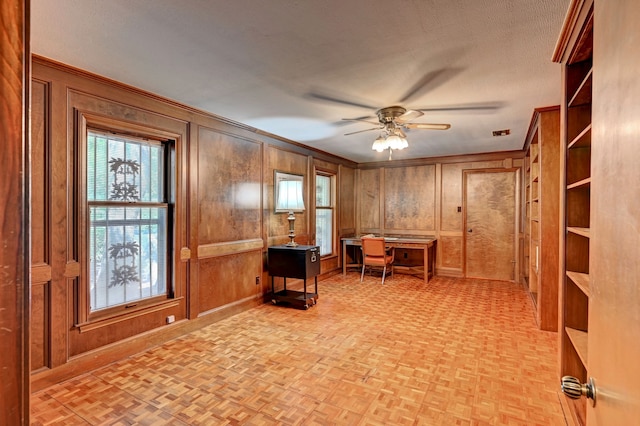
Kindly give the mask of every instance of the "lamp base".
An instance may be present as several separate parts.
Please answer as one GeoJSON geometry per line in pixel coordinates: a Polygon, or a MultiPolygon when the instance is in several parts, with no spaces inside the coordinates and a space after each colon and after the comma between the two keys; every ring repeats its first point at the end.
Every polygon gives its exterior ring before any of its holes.
{"type": "Polygon", "coordinates": [[[285,245],[288,247],[295,247],[299,245],[294,241],[295,235],[294,227],[295,217],[294,212],[290,210],[288,218],[289,224],[289,234],[290,242],[285,245]]]}

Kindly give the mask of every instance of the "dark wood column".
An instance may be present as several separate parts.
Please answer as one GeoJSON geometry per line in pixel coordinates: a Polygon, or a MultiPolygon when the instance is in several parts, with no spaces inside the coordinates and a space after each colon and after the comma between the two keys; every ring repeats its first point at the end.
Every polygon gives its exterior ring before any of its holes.
{"type": "Polygon", "coordinates": [[[2,170],[0,178],[0,226],[0,368],[2,380],[0,380],[0,425],[29,425],[29,266],[29,232],[28,227],[29,207],[29,173],[28,158],[29,124],[28,118],[30,67],[29,34],[29,0],[3,0],[0,4],[0,51],[2,56],[0,64],[0,163],[2,170]]]}

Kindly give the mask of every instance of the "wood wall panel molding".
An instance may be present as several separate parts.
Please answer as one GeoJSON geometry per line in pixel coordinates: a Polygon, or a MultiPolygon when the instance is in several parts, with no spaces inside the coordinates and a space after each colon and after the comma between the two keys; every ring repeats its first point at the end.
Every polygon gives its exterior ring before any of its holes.
{"type": "Polygon", "coordinates": [[[65,266],[64,275],[65,278],[75,278],[80,276],[81,272],[81,267],[80,263],[73,261],[69,262],[67,262],[65,266]]]}
{"type": "Polygon", "coordinates": [[[343,166],[340,166],[338,177],[339,223],[339,229],[352,229],[355,233],[356,223],[356,189],[355,185],[356,179],[355,169],[343,166]]]}
{"type": "Polygon", "coordinates": [[[409,234],[416,231],[435,230],[436,212],[435,206],[436,190],[435,186],[436,182],[435,173],[436,169],[435,165],[426,165],[400,168],[384,168],[384,219],[383,226],[387,233],[409,230],[409,234]]]}
{"type": "Polygon", "coordinates": [[[198,246],[197,251],[197,259],[203,259],[224,256],[258,250],[262,250],[264,245],[263,240],[261,239],[252,239],[248,240],[234,241],[221,243],[207,244],[198,246]]]}
{"type": "Polygon", "coordinates": [[[441,259],[440,267],[460,271],[462,274],[463,262],[463,240],[462,235],[458,236],[444,236],[441,234],[438,242],[439,256],[441,259]]]}
{"type": "Polygon", "coordinates": [[[262,246],[257,250],[202,259],[198,260],[199,275],[201,279],[199,283],[199,300],[200,304],[198,311],[202,313],[231,304],[246,298],[257,297],[261,294],[260,279],[263,269],[262,246]]]}
{"type": "Polygon", "coordinates": [[[47,264],[42,264],[38,265],[32,265],[31,270],[31,285],[41,285],[47,283],[51,281],[52,271],[51,266],[47,264]]]}
{"type": "MultiPolygon", "coordinates": [[[[50,317],[49,306],[50,282],[37,282],[33,281],[31,289],[32,296],[31,317],[31,341],[30,345],[31,371],[37,371],[37,370],[50,367],[50,317]]],[[[32,279],[37,278],[33,274],[32,279]]],[[[39,279],[44,279],[40,276],[39,279]]]]}
{"type": "Polygon", "coordinates": [[[381,229],[380,205],[381,193],[382,188],[380,183],[381,169],[366,169],[359,172],[358,192],[359,202],[359,229],[363,232],[370,229],[381,229]]]}
{"type": "Polygon", "coordinates": [[[441,178],[442,184],[442,196],[440,212],[441,222],[441,232],[448,231],[462,231],[463,224],[462,221],[463,216],[462,211],[462,174],[464,169],[469,167],[469,163],[457,163],[453,164],[442,164],[442,174],[441,178]]]}
{"type": "Polygon", "coordinates": [[[185,247],[184,247],[180,249],[180,260],[184,262],[185,262],[191,259],[191,251],[189,248],[185,247]]]}
{"type": "Polygon", "coordinates": [[[50,131],[49,126],[50,122],[49,111],[50,86],[48,82],[33,80],[32,85],[31,110],[31,190],[31,255],[33,263],[49,263],[51,259],[51,251],[49,234],[51,206],[50,207],[51,179],[50,143],[49,145],[50,131]]]}
{"type": "MultiPolygon", "coordinates": [[[[294,225],[295,228],[296,240],[299,244],[305,244],[309,241],[310,233],[308,218],[308,210],[310,205],[310,195],[308,189],[308,185],[310,177],[309,170],[310,167],[308,157],[277,147],[269,146],[266,151],[265,160],[266,160],[265,171],[266,200],[262,202],[266,210],[265,225],[267,229],[268,246],[272,244],[273,237],[279,240],[279,237],[287,235],[289,231],[287,217],[286,213],[273,213],[275,209],[274,200],[274,171],[276,170],[288,173],[303,175],[305,186],[303,190],[303,196],[306,208],[305,212],[295,214],[296,218],[294,225]]],[[[287,242],[287,239],[277,243],[287,242]]]]}
{"type": "MultiPolygon", "coordinates": [[[[198,213],[198,239],[200,246],[208,244],[251,239],[259,235],[262,227],[262,147],[260,143],[226,135],[200,125],[198,133],[198,213]]],[[[198,248],[198,256],[202,251],[198,248]]]]}
{"type": "Polygon", "coordinates": [[[392,161],[361,163],[356,167],[363,170],[367,169],[388,168],[406,167],[426,165],[479,162],[486,162],[488,161],[502,163],[503,160],[509,158],[517,159],[524,158],[526,152],[518,150],[516,151],[507,151],[487,153],[440,157],[434,157],[406,160],[396,160],[392,161]]]}

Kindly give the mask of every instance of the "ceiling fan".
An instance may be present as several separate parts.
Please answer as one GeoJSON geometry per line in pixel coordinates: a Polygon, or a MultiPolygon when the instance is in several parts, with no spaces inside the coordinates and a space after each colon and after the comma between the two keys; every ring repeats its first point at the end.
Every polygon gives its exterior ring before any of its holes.
{"type": "MultiPolygon", "coordinates": [[[[378,109],[376,113],[379,122],[372,121],[373,116],[366,116],[341,120],[342,123],[349,121],[356,121],[375,125],[373,127],[344,134],[349,135],[376,130],[381,131],[380,135],[373,144],[372,149],[379,151],[390,150],[390,159],[392,150],[406,148],[408,144],[404,130],[416,129],[445,130],[451,128],[451,124],[413,123],[414,119],[424,115],[424,111],[445,111],[449,112],[464,111],[487,111],[496,110],[504,106],[498,102],[490,103],[472,103],[453,105],[435,106],[409,110],[401,106],[396,105],[378,109]]],[[[410,102],[410,100],[425,94],[431,87],[441,85],[461,72],[462,68],[453,68],[445,67],[428,72],[408,89],[406,93],[399,97],[398,103],[410,102]]],[[[371,110],[375,108],[369,102],[348,98],[322,90],[315,90],[304,95],[312,99],[371,110]]]]}
{"type": "Polygon", "coordinates": [[[391,160],[391,154],[393,150],[400,150],[408,147],[408,143],[404,129],[415,129],[446,130],[450,128],[451,124],[419,123],[411,123],[411,121],[425,114],[418,110],[409,110],[400,106],[391,106],[379,109],[376,114],[380,123],[377,123],[362,118],[346,119],[342,120],[363,122],[376,125],[375,127],[348,133],[344,136],[375,130],[381,130],[380,136],[373,142],[372,149],[381,152],[389,148],[389,157],[391,160]]]}

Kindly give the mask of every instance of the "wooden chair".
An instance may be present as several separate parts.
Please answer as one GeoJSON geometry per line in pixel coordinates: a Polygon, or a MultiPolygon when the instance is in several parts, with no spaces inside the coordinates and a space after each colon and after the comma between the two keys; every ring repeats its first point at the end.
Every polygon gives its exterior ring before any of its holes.
{"type": "Polygon", "coordinates": [[[391,270],[391,276],[393,276],[393,265],[395,252],[394,247],[387,251],[384,238],[382,237],[361,237],[363,260],[363,266],[361,276],[361,283],[363,279],[366,266],[383,268],[382,277],[382,284],[384,284],[386,274],[387,266],[390,266],[391,270]]]}

